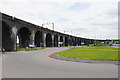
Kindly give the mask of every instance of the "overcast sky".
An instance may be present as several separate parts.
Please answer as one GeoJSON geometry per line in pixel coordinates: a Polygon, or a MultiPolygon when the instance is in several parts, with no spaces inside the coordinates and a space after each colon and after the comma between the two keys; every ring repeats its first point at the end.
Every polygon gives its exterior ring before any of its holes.
{"type": "MultiPolygon", "coordinates": [[[[1,12],[14,16],[21,19],[32,23],[40,26],[44,23],[53,23],[54,21],[56,31],[62,32],[66,31],[67,34],[71,34],[76,36],[88,38],[97,39],[114,39],[118,38],[118,0],[0,0],[0,8],[1,12]],[[72,34],[71,32],[72,30],[72,34]]],[[[50,29],[52,29],[52,25],[50,24],[48,25],[44,25],[44,27],[46,27],[50,29]]]]}

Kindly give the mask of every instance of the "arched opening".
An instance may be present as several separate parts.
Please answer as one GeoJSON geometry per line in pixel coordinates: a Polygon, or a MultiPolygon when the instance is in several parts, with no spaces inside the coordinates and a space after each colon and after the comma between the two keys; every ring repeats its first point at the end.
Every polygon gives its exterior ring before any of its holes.
{"type": "Polygon", "coordinates": [[[68,46],[68,37],[65,37],[65,46],[68,46]]]}
{"type": "Polygon", "coordinates": [[[79,39],[77,37],[76,44],[78,47],[79,45],[79,39]]]}
{"type": "Polygon", "coordinates": [[[29,47],[30,43],[30,36],[31,34],[28,28],[24,27],[22,28],[18,31],[19,44],[19,47],[22,48],[24,48],[29,47]]]}
{"type": "Polygon", "coordinates": [[[81,41],[81,45],[85,45],[85,39],[82,38],[81,41]]]}
{"type": "Polygon", "coordinates": [[[74,44],[74,39],[72,37],[71,41],[72,47],[74,44]]]}
{"type": "Polygon", "coordinates": [[[56,35],[54,35],[54,47],[58,47],[58,36],[56,35]]]}
{"type": "Polygon", "coordinates": [[[61,42],[60,47],[63,46],[63,36],[60,36],[60,44],[61,42]]]}
{"type": "Polygon", "coordinates": [[[78,46],[80,46],[80,39],[78,37],[78,41],[76,42],[78,42],[78,46]]]}
{"type": "Polygon", "coordinates": [[[84,40],[84,45],[88,44],[87,43],[87,39],[84,40]]]}
{"type": "Polygon", "coordinates": [[[43,43],[42,38],[42,33],[43,32],[37,31],[35,35],[35,46],[38,47],[42,47],[43,43]]]}
{"type": "Polygon", "coordinates": [[[71,45],[71,39],[69,37],[68,43],[70,47],[71,45]]]}
{"type": "Polygon", "coordinates": [[[80,43],[82,47],[83,43],[83,39],[81,38],[80,41],[82,43],[80,43]]]}
{"type": "Polygon", "coordinates": [[[52,36],[49,32],[46,36],[46,47],[52,47],[52,36]]]}
{"type": "Polygon", "coordinates": [[[77,44],[77,38],[74,38],[74,46],[78,45],[77,44]]]}
{"type": "Polygon", "coordinates": [[[73,46],[75,46],[75,38],[73,38],[73,46]]]}
{"type": "Polygon", "coordinates": [[[86,39],[86,45],[89,44],[89,41],[90,40],[86,39]]]}
{"type": "Polygon", "coordinates": [[[77,38],[74,38],[74,46],[78,45],[77,44],[77,38]]]}
{"type": "Polygon", "coordinates": [[[12,39],[11,34],[12,33],[11,29],[9,25],[2,21],[2,48],[6,50],[4,51],[9,51],[14,50],[14,43],[12,39]]]}
{"type": "Polygon", "coordinates": [[[17,49],[20,45],[19,46],[20,43],[19,36],[17,34],[17,49]]]}

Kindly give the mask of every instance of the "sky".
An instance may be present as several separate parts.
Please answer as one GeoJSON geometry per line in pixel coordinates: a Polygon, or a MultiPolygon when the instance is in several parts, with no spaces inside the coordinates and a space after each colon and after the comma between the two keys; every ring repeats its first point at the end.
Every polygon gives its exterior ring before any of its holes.
{"type": "Polygon", "coordinates": [[[47,28],[52,29],[52,25],[51,23],[54,23],[55,27],[55,31],[57,31],[68,34],[80,37],[94,39],[117,39],[118,37],[118,1],[120,0],[0,0],[0,12],[10,15],[15,17],[40,26],[44,23],[44,27],[47,28]],[[50,23],[50,24],[46,24],[46,23],[50,23]]]}

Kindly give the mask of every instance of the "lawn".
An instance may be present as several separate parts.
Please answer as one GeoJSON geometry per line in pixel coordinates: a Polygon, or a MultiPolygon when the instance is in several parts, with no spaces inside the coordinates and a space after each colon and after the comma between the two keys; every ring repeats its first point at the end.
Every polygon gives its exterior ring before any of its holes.
{"type": "Polygon", "coordinates": [[[104,47],[76,47],[76,48],[64,51],[57,53],[56,54],[56,55],[64,57],[77,59],[88,60],[105,60],[114,61],[118,61],[119,60],[120,62],[120,59],[118,59],[118,48],[104,47]]]}

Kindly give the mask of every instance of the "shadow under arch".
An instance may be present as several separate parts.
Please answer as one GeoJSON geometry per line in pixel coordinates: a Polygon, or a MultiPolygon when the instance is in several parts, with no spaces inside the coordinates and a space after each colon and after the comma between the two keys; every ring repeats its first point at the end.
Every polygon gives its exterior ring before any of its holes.
{"type": "Polygon", "coordinates": [[[60,47],[63,46],[63,36],[60,36],[60,42],[62,42],[62,45],[61,43],[60,47]]]}
{"type": "Polygon", "coordinates": [[[74,38],[72,38],[71,41],[71,46],[75,45],[74,44],[74,38]]]}
{"type": "Polygon", "coordinates": [[[35,34],[35,46],[38,47],[42,47],[43,43],[42,39],[43,41],[43,36],[41,31],[37,31],[35,34]]]}
{"type": "Polygon", "coordinates": [[[30,36],[31,34],[29,29],[25,27],[23,27],[18,31],[18,35],[17,33],[19,40],[19,46],[20,48],[24,48],[29,47],[30,43],[30,36]]]}
{"type": "Polygon", "coordinates": [[[47,33],[46,38],[46,47],[52,47],[52,35],[49,33],[47,33]]]}
{"type": "Polygon", "coordinates": [[[65,37],[65,46],[68,46],[68,37],[65,37]]]}

